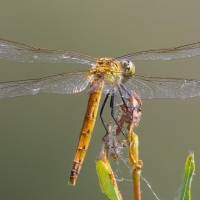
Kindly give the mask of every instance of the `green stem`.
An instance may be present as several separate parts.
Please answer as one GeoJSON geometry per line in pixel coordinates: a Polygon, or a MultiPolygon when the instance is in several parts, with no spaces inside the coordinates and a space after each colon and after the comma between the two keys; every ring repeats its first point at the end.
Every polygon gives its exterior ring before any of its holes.
{"type": "Polygon", "coordinates": [[[132,131],[132,127],[130,126],[128,127],[129,133],[129,147],[128,145],[129,151],[129,159],[130,163],[132,166],[132,172],[133,188],[133,192],[134,200],[141,200],[140,182],[141,167],[142,167],[140,159],[139,161],[138,150],[138,145],[139,147],[138,136],[132,131]]]}

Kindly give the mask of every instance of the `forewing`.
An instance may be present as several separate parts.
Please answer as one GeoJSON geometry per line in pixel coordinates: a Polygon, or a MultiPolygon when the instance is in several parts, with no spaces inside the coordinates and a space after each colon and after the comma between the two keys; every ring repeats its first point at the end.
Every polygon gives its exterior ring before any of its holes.
{"type": "Polygon", "coordinates": [[[135,75],[135,76],[127,80],[125,84],[127,90],[130,91],[136,92],[137,95],[142,99],[146,99],[165,98],[189,98],[191,97],[200,96],[200,81],[196,80],[188,79],[167,78],[151,77],[147,77],[139,75],[135,75]]]}
{"type": "Polygon", "coordinates": [[[177,47],[173,48],[169,48],[163,49],[153,50],[138,52],[130,54],[116,58],[116,59],[120,61],[125,60],[133,61],[136,60],[169,60],[176,59],[187,58],[200,55],[200,42],[196,43],[195,43],[177,47]]]}
{"type": "Polygon", "coordinates": [[[90,77],[86,77],[86,72],[78,72],[74,73],[65,73],[52,76],[46,77],[39,79],[33,79],[18,81],[4,82],[0,83],[0,98],[4,98],[20,96],[35,95],[39,93],[51,93],[68,94],[80,92],[85,89],[90,81],[90,77]]]}
{"type": "Polygon", "coordinates": [[[87,55],[69,51],[56,50],[48,49],[33,47],[28,45],[22,44],[15,42],[9,41],[4,39],[0,39],[0,59],[11,61],[24,62],[30,62],[28,63],[37,62],[58,63],[79,63],[83,64],[94,65],[96,61],[96,60],[97,59],[87,55]]]}

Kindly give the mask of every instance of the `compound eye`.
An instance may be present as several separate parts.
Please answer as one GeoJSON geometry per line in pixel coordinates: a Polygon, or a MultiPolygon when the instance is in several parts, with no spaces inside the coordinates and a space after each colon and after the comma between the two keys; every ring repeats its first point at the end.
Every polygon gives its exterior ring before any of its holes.
{"type": "Polygon", "coordinates": [[[126,75],[133,75],[135,72],[135,67],[133,63],[129,61],[122,61],[121,64],[123,68],[126,75]]]}

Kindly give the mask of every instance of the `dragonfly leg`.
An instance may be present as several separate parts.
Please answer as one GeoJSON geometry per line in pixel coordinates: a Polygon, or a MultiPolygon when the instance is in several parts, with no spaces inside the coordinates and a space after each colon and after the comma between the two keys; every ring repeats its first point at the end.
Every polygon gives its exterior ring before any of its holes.
{"type": "Polygon", "coordinates": [[[120,88],[121,87],[128,95],[131,99],[132,97],[132,96],[130,92],[121,84],[120,83],[120,87],[118,86],[118,89],[122,100],[124,104],[127,109],[130,108],[136,109],[134,108],[137,108],[140,112],[141,110],[141,109],[136,107],[128,106],[125,100],[124,99],[123,94],[122,96],[122,92],[120,88]]]}
{"type": "MultiPolygon", "coordinates": [[[[119,86],[118,85],[118,91],[119,89],[120,96],[123,102],[123,103],[128,110],[128,106],[124,98],[121,90],[119,86]]],[[[126,90],[123,89],[126,89],[122,87],[122,85],[119,85],[121,86],[124,91],[128,93],[129,96],[130,93],[126,90]]]]}
{"type": "Polygon", "coordinates": [[[100,112],[100,118],[104,127],[106,131],[106,135],[104,136],[102,140],[103,140],[108,133],[108,130],[106,126],[102,116],[104,108],[105,108],[105,105],[107,101],[110,94],[111,93],[107,93],[107,94],[102,105],[100,112]]]}
{"type": "Polygon", "coordinates": [[[125,88],[123,84],[120,84],[120,87],[130,96],[128,97],[132,97],[132,94],[125,88]]]}
{"type": "Polygon", "coordinates": [[[120,130],[124,136],[125,136],[125,135],[122,129],[116,119],[114,115],[114,98],[115,98],[114,94],[112,94],[110,102],[111,114],[112,117],[115,122],[120,130]]]}
{"type": "MultiPolygon", "coordinates": [[[[107,102],[108,98],[110,95],[110,93],[107,93],[107,94],[102,105],[100,112],[100,118],[104,127],[106,131],[106,133],[102,139],[103,141],[104,139],[107,135],[108,134],[108,130],[102,116],[105,106],[106,102],[107,102]]],[[[111,115],[113,119],[119,128],[123,135],[124,135],[124,133],[121,128],[114,116],[114,93],[111,97],[110,104],[111,111],[111,115]]]]}

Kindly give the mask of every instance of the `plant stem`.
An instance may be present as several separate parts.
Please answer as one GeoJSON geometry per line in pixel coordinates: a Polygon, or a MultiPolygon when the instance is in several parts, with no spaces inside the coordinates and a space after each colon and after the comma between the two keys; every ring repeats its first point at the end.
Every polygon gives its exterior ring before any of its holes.
{"type": "Polygon", "coordinates": [[[138,145],[139,147],[138,137],[133,131],[132,126],[128,126],[129,134],[128,139],[129,137],[129,146],[128,144],[129,152],[129,160],[131,164],[132,168],[131,170],[132,172],[133,188],[133,192],[134,200],[141,200],[140,182],[140,178],[142,163],[139,159],[138,152],[138,145]]]}

